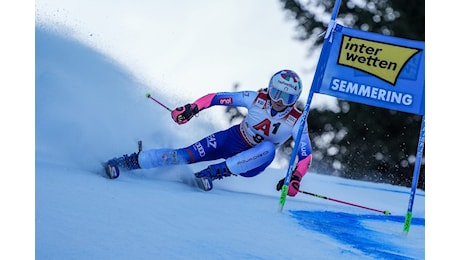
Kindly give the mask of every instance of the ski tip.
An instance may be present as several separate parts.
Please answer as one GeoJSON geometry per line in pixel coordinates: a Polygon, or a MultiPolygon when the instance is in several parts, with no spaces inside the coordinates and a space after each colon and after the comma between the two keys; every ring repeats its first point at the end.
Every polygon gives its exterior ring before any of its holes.
{"type": "Polygon", "coordinates": [[[197,187],[202,190],[207,192],[208,191],[212,190],[213,187],[212,180],[208,178],[204,177],[196,177],[195,180],[197,187]]]}
{"type": "Polygon", "coordinates": [[[149,98],[150,98],[151,94],[150,93],[146,93],[146,97],[149,98]]]}
{"type": "Polygon", "coordinates": [[[120,172],[117,166],[109,164],[108,165],[107,163],[103,165],[105,170],[106,176],[109,179],[115,179],[119,177],[120,173],[120,172]]]}

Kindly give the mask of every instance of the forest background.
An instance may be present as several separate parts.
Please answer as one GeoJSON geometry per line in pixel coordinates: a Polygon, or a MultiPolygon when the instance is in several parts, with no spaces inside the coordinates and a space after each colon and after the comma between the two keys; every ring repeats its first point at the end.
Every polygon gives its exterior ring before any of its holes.
{"type": "MultiPolygon", "coordinates": [[[[337,109],[311,108],[307,120],[313,148],[313,162],[311,167],[313,171],[352,179],[387,183],[411,187],[421,126],[422,116],[337,99],[337,109]]],[[[370,1],[346,1],[341,4],[337,19],[338,23],[347,27],[402,38],[421,41],[425,41],[425,2],[421,0],[395,0],[391,1],[383,0],[374,0],[370,1]]],[[[304,42],[311,55],[321,49],[324,37],[319,37],[327,28],[335,1],[312,0],[308,1],[288,0],[280,0],[290,19],[296,20],[297,40],[304,42]]],[[[289,162],[291,152],[294,146],[292,137],[280,149],[281,159],[285,164],[289,162]]],[[[237,122],[245,115],[245,111],[239,108],[230,107],[226,109],[230,123],[237,122]]],[[[425,190],[425,161],[423,156],[417,188],[425,190]]],[[[296,105],[302,110],[305,106],[305,101],[300,99],[296,105]]],[[[239,86],[237,82],[233,89],[238,90],[239,86]]]]}

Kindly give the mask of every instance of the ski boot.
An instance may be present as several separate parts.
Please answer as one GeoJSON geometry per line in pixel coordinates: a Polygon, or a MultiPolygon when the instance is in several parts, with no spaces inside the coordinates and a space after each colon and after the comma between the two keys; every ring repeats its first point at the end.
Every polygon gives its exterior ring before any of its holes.
{"type": "Polygon", "coordinates": [[[218,164],[210,165],[206,168],[194,174],[196,178],[196,182],[199,188],[205,191],[209,191],[212,190],[213,186],[212,181],[218,179],[222,179],[223,177],[227,177],[233,175],[228,168],[225,161],[223,162],[218,164]]]}
{"type": "Polygon", "coordinates": [[[138,161],[138,153],[134,153],[128,156],[127,154],[126,154],[121,157],[110,159],[105,165],[105,170],[106,174],[109,179],[115,179],[119,177],[120,172],[120,168],[127,170],[132,170],[141,168],[140,167],[138,161]]]}
{"type": "Polygon", "coordinates": [[[115,179],[119,177],[120,172],[119,167],[129,170],[139,169],[140,167],[138,161],[138,156],[139,154],[142,150],[142,142],[140,139],[138,142],[138,153],[134,153],[128,156],[127,154],[123,155],[123,157],[114,158],[105,163],[104,166],[106,174],[109,179],[115,179]]]}

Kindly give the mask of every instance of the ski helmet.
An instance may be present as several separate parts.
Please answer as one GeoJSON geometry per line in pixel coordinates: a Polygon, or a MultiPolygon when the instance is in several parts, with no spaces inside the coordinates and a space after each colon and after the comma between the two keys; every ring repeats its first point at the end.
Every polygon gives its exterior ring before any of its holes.
{"type": "Polygon", "coordinates": [[[272,100],[277,101],[281,100],[284,105],[289,106],[294,105],[300,96],[302,91],[302,85],[300,77],[294,71],[290,70],[281,70],[273,75],[269,81],[268,92],[269,96],[272,100]]]}

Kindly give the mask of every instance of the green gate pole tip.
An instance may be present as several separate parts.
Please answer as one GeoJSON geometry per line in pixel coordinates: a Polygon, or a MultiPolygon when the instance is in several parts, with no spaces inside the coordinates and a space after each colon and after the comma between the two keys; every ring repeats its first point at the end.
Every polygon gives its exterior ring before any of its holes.
{"type": "Polygon", "coordinates": [[[405,220],[404,225],[403,231],[406,235],[409,231],[412,218],[412,212],[408,212],[407,211],[405,220]]]}

